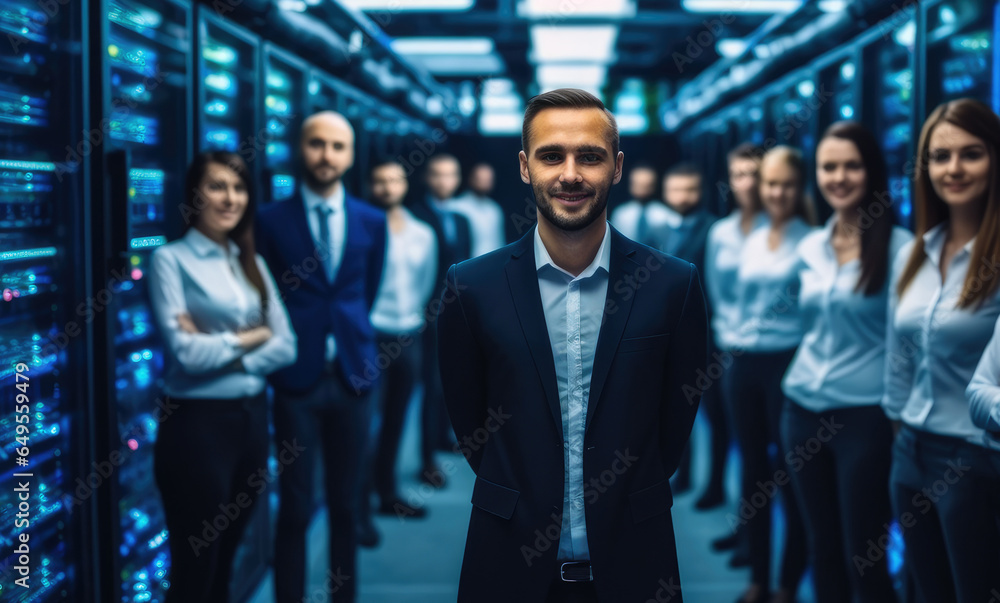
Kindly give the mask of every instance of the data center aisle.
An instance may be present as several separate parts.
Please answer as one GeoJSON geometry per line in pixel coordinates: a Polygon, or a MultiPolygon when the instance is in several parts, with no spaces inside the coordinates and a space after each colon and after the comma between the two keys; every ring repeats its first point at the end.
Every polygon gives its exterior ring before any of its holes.
{"type": "MultiPolygon", "coordinates": [[[[362,550],[359,567],[361,581],[359,603],[449,603],[455,601],[467,525],[471,510],[470,499],[474,477],[461,455],[441,454],[438,461],[449,471],[449,483],[442,491],[422,487],[413,479],[419,460],[415,421],[409,421],[403,444],[404,458],[401,463],[401,493],[406,499],[418,501],[427,506],[428,516],[421,520],[400,520],[394,517],[378,517],[376,521],[383,538],[379,548],[362,550]]],[[[728,567],[728,555],[710,552],[709,541],[727,531],[729,506],[706,512],[696,512],[692,506],[701,489],[697,477],[694,492],[677,496],[673,510],[684,596],[686,603],[730,603],[738,597],[748,580],[749,572],[746,568],[735,570],[728,567]]],[[[312,525],[310,537],[310,580],[306,603],[326,602],[327,558],[325,547],[326,523],[322,513],[312,525]]],[[[251,603],[268,603],[272,602],[271,579],[266,579],[251,603]]],[[[731,471],[727,483],[731,501],[737,499],[737,476],[731,471]]],[[[805,603],[813,599],[807,583],[800,591],[799,601],[805,603]]],[[[696,423],[696,442],[704,442],[704,424],[696,423]]],[[[696,466],[695,476],[705,475],[701,468],[696,466]]],[[[650,600],[656,601],[656,593],[650,593],[650,600]]]]}

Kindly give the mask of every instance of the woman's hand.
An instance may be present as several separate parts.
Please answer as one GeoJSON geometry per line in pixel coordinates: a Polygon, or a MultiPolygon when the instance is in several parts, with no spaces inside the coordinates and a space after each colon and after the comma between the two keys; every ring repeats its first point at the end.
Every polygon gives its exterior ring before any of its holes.
{"type": "Polygon", "coordinates": [[[236,333],[241,346],[246,349],[253,349],[263,344],[272,337],[272,332],[268,326],[261,326],[236,333]]]}
{"type": "Polygon", "coordinates": [[[184,331],[188,333],[194,334],[202,332],[197,327],[189,314],[185,313],[177,315],[178,326],[184,331]]]}

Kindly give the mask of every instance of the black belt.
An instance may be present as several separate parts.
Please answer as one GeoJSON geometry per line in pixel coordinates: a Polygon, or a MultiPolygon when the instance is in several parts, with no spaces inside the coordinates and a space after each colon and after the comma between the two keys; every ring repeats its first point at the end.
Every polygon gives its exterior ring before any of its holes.
{"type": "Polygon", "coordinates": [[[592,570],[590,561],[569,561],[560,563],[560,570],[559,575],[561,580],[565,582],[585,582],[593,580],[592,570]]]}

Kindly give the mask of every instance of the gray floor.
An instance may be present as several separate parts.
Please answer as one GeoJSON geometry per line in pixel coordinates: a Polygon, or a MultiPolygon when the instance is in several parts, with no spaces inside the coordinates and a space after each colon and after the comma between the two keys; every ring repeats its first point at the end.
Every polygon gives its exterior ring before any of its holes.
{"type": "MultiPolygon", "coordinates": [[[[377,525],[382,535],[382,543],[377,549],[363,549],[359,559],[360,589],[359,603],[443,603],[455,601],[467,525],[471,509],[469,502],[474,476],[461,456],[444,454],[439,459],[445,466],[450,481],[441,491],[422,486],[412,479],[419,464],[415,422],[411,416],[404,437],[400,464],[401,492],[404,498],[428,507],[428,517],[422,520],[400,520],[394,517],[377,517],[377,525]]],[[[699,477],[703,476],[701,446],[705,442],[703,425],[699,419],[695,429],[695,492],[677,496],[673,511],[684,597],[687,603],[733,603],[746,585],[749,574],[747,569],[733,570],[727,566],[728,556],[711,553],[709,541],[728,530],[727,513],[736,503],[708,512],[696,512],[692,506],[700,489],[699,477]]],[[[306,603],[321,603],[326,600],[323,583],[326,577],[325,516],[320,513],[312,527],[310,537],[310,583],[306,603]]],[[[271,578],[267,576],[250,603],[271,603],[273,599],[271,578]]],[[[737,475],[732,471],[726,478],[731,502],[738,499],[737,475]]],[[[812,599],[807,582],[800,591],[800,601],[805,602],[812,599]]]]}

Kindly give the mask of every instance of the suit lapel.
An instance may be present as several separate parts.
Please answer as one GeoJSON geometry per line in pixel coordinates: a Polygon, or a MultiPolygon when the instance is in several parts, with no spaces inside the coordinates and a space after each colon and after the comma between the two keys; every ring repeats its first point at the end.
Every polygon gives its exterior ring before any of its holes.
{"type": "Polygon", "coordinates": [[[317,256],[317,251],[306,213],[305,201],[301,194],[297,194],[285,203],[290,203],[290,219],[299,243],[292,256],[295,260],[294,264],[301,266],[306,258],[313,257],[318,263],[319,278],[309,279],[315,282],[318,288],[324,289],[330,286],[323,267],[321,258],[317,256]]]}
{"type": "Polygon", "coordinates": [[[628,288],[632,295],[617,295],[615,283],[627,283],[623,277],[628,274],[634,274],[639,265],[633,258],[636,249],[625,237],[612,228],[611,235],[611,252],[607,299],[612,301],[616,310],[612,313],[605,312],[598,340],[592,373],[586,420],[587,431],[597,408],[616,351],[625,329],[636,293],[632,286],[628,288]]]}
{"type": "Polygon", "coordinates": [[[543,385],[544,392],[554,421],[560,434],[562,433],[562,416],[557,388],[557,382],[551,345],[547,329],[538,283],[533,244],[534,238],[532,230],[517,243],[510,259],[506,265],[506,276],[520,325],[531,355],[543,385]]]}

